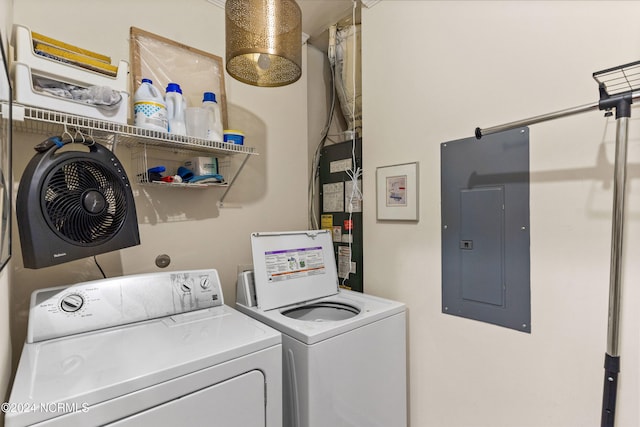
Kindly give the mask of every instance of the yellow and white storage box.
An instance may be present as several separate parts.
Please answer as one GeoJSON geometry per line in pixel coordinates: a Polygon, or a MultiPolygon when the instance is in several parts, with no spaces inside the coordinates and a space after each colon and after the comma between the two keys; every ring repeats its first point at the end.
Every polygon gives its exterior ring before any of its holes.
{"type": "Polygon", "coordinates": [[[13,28],[12,41],[14,52],[11,70],[14,83],[15,101],[21,104],[104,120],[126,124],[129,109],[128,74],[129,63],[121,59],[117,66],[111,64],[111,58],[52,38],[32,31],[25,26],[16,24],[13,28]],[[79,101],[58,96],[37,89],[34,83],[39,78],[46,79],[87,89],[93,86],[107,87],[120,94],[121,102],[109,109],[79,101]]]}

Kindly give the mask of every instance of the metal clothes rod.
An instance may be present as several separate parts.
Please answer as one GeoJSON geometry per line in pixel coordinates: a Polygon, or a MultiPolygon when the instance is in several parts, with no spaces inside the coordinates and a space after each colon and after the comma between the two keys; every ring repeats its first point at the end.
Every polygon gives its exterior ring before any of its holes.
{"type": "MultiPolygon", "coordinates": [[[[481,139],[484,136],[521,127],[570,116],[594,110],[601,109],[600,101],[566,109],[529,118],[491,127],[481,129],[479,126],[475,130],[475,135],[477,139],[481,139]]],[[[640,99],[640,91],[632,93],[632,101],[640,99]]]]}
{"type": "MultiPolygon", "coordinates": [[[[606,85],[599,81],[601,100],[595,103],[584,105],[484,129],[476,128],[475,133],[476,138],[480,139],[485,135],[491,134],[598,109],[607,111],[606,115],[612,115],[611,110],[616,109],[616,144],[612,220],[610,267],[607,344],[604,367],[605,369],[601,418],[601,427],[614,427],[617,392],[618,375],[620,371],[619,338],[620,311],[622,292],[622,282],[623,235],[627,156],[627,147],[629,120],[633,101],[640,98],[640,91],[634,92],[636,88],[630,87],[629,91],[612,95],[607,94],[606,85]]],[[[593,74],[594,78],[614,72],[630,66],[634,73],[625,75],[623,80],[628,84],[630,75],[637,81],[639,62],[593,74]]]]}

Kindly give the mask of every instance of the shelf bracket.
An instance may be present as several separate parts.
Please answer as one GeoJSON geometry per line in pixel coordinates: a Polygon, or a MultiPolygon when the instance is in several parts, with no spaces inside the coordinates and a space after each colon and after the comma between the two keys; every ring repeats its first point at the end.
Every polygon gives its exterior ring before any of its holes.
{"type": "Polygon", "coordinates": [[[224,208],[224,200],[232,186],[244,167],[247,162],[249,158],[249,154],[246,154],[241,164],[236,172],[229,182],[229,184],[225,191],[221,197],[218,204],[220,208],[224,208]]]}

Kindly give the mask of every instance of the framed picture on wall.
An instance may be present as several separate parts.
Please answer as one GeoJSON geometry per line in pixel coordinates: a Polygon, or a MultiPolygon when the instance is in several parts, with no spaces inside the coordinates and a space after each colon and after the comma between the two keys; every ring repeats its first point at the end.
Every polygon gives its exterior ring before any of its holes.
{"type": "Polygon", "coordinates": [[[377,167],[376,174],[377,220],[418,221],[418,162],[387,166],[377,167]]]}

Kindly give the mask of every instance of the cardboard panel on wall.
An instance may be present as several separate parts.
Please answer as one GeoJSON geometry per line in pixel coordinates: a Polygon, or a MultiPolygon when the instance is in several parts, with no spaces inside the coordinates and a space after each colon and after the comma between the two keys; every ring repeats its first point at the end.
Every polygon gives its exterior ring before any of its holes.
{"type": "Polygon", "coordinates": [[[216,100],[220,104],[224,129],[228,128],[226,97],[223,62],[221,57],[209,53],[135,27],[130,27],[130,47],[132,67],[132,94],[140,86],[142,78],[148,78],[152,80],[154,85],[164,94],[166,87],[170,82],[179,84],[189,107],[202,106],[203,92],[212,92],[216,94],[216,100]]]}

